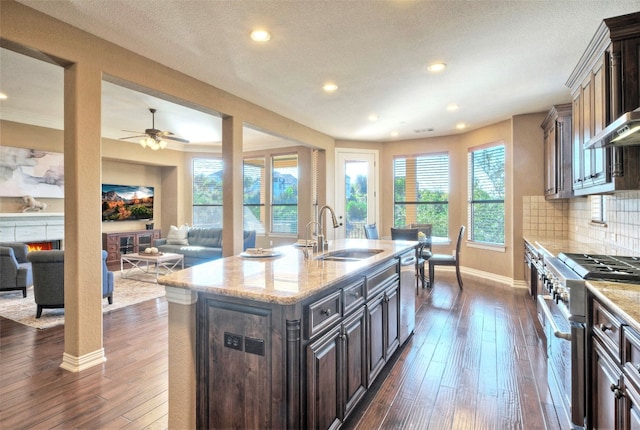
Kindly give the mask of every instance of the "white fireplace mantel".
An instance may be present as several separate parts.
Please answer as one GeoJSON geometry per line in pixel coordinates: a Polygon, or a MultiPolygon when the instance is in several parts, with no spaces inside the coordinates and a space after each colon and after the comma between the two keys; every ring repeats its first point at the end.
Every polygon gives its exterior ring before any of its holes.
{"type": "Polygon", "coordinates": [[[64,240],[64,213],[27,212],[25,213],[0,213],[0,241],[34,242],[60,240],[64,240]]]}

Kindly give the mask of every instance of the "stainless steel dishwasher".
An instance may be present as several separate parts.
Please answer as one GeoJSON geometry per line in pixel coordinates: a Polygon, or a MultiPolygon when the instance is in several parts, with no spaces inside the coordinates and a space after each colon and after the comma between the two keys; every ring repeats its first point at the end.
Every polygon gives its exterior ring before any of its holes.
{"type": "Polygon", "coordinates": [[[415,326],[415,313],[416,265],[416,253],[413,249],[399,256],[400,272],[400,316],[399,339],[400,345],[404,344],[409,337],[413,334],[415,326]]]}

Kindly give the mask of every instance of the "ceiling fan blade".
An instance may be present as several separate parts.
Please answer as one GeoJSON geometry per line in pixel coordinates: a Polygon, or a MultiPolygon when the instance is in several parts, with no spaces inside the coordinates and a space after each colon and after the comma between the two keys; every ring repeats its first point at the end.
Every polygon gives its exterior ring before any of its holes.
{"type": "Polygon", "coordinates": [[[129,139],[140,138],[149,137],[145,134],[141,135],[140,135],[125,137],[119,138],[119,140],[124,140],[129,139]]]}
{"type": "Polygon", "coordinates": [[[181,138],[172,136],[163,136],[163,139],[171,140],[180,142],[185,143],[190,143],[190,141],[186,139],[181,138]]]}

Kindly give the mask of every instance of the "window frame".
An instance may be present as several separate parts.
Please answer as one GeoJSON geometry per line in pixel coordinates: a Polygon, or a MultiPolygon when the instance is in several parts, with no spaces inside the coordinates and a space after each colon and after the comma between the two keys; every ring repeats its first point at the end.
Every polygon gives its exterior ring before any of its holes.
{"type": "Polygon", "coordinates": [[[393,217],[394,227],[402,227],[417,223],[428,223],[432,224],[433,237],[449,237],[450,214],[449,210],[450,204],[450,180],[451,168],[449,151],[441,152],[395,156],[393,162],[393,196],[394,200],[393,217]],[[437,165],[439,169],[436,174],[436,178],[444,176],[444,180],[437,181],[437,188],[444,188],[444,194],[447,200],[420,200],[420,191],[438,192],[443,190],[419,190],[420,179],[430,180],[429,176],[435,176],[428,169],[433,161],[426,161],[430,159],[442,159],[437,165]],[[435,222],[431,219],[420,219],[420,207],[439,206],[444,207],[445,217],[444,224],[435,222]],[[405,178],[405,194],[408,189],[407,182],[413,180],[415,199],[407,200],[405,195],[405,200],[399,200],[396,188],[398,178],[405,178]],[[403,205],[405,212],[403,225],[398,225],[398,211],[402,208],[398,207],[403,205]],[[415,175],[407,175],[407,161],[412,161],[415,168],[415,175]],[[398,163],[404,161],[404,176],[398,174],[398,163]],[[414,206],[413,210],[407,211],[410,206],[414,206]]]}
{"type": "Polygon", "coordinates": [[[299,175],[300,157],[297,152],[291,152],[289,153],[274,154],[270,156],[270,175],[269,173],[270,182],[269,186],[270,190],[269,202],[270,210],[269,228],[270,234],[281,235],[298,235],[299,215],[299,190],[298,186],[299,182],[299,175]],[[296,179],[295,188],[295,203],[274,202],[274,201],[278,193],[275,192],[275,185],[274,174],[276,167],[275,165],[278,158],[283,160],[295,158],[296,179]],[[295,222],[289,224],[296,227],[288,231],[284,231],[276,230],[274,227],[276,219],[275,213],[277,208],[287,208],[285,207],[295,208],[295,222]]]}
{"type": "MultiPolygon", "coordinates": [[[[505,249],[506,243],[506,144],[502,141],[498,141],[483,145],[468,148],[468,160],[467,164],[468,172],[468,191],[467,195],[468,215],[468,222],[467,237],[468,243],[477,245],[481,247],[505,249]],[[486,153],[491,151],[501,150],[502,154],[502,188],[496,191],[503,196],[500,198],[492,198],[480,199],[476,198],[476,191],[482,191],[490,194],[487,190],[480,187],[476,188],[477,181],[482,180],[476,175],[474,159],[477,154],[486,153]],[[484,205],[502,205],[502,216],[501,241],[494,241],[484,240],[478,237],[477,210],[484,205]]],[[[495,186],[495,182],[488,178],[483,178],[483,183],[490,182],[495,186]]]]}
{"type": "Polygon", "coordinates": [[[197,190],[196,181],[196,164],[199,162],[219,163],[219,170],[224,171],[224,163],[221,157],[194,157],[192,161],[192,225],[195,227],[210,227],[223,228],[223,196],[222,191],[224,184],[222,175],[220,181],[220,203],[196,203],[196,194],[197,190]],[[196,222],[197,216],[196,217],[197,208],[204,208],[202,207],[219,208],[220,215],[218,224],[217,222],[204,224],[196,222]]]}

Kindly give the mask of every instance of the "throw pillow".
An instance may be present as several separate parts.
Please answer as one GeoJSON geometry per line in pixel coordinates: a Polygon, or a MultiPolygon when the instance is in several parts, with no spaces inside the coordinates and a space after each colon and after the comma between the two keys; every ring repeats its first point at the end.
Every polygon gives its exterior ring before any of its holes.
{"type": "Polygon", "coordinates": [[[167,237],[167,244],[176,245],[188,245],[187,235],[189,230],[188,224],[183,224],[180,228],[173,225],[170,226],[170,230],[167,237]]]}

